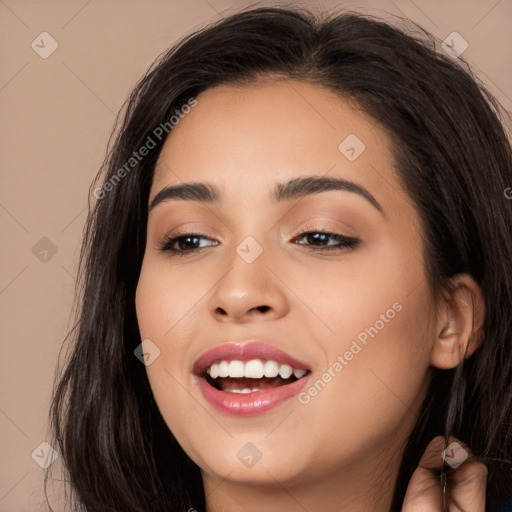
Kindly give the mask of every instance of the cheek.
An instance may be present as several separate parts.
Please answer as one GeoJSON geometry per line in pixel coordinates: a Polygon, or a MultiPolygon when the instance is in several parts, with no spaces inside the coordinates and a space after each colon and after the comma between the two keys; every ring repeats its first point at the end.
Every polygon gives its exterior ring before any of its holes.
{"type": "Polygon", "coordinates": [[[308,416],[322,417],[330,436],[338,440],[332,443],[348,455],[354,447],[366,446],[368,450],[375,449],[388,437],[412,427],[416,421],[429,381],[430,350],[433,333],[430,324],[430,304],[426,288],[417,289],[413,294],[396,287],[384,289],[371,296],[366,296],[366,303],[364,307],[357,303],[346,301],[343,314],[339,315],[334,330],[344,334],[326,347],[328,362],[324,371],[313,380],[302,397],[305,411],[304,421],[308,416]],[[332,425],[341,425],[336,429],[332,429],[332,425]]]}
{"type": "Polygon", "coordinates": [[[201,276],[199,272],[190,272],[185,269],[171,272],[165,263],[148,261],[143,264],[136,292],[136,305],[137,317],[141,336],[160,341],[162,351],[172,339],[173,350],[180,350],[180,341],[184,337],[178,337],[174,335],[190,326],[194,319],[193,310],[210,286],[201,276]]]}
{"type": "MultiPolygon", "coordinates": [[[[408,327],[399,324],[400,320],[395,319],[395,325],[391,324],[364,345],[360,343],[361,349],[349,362],[345,356],[342,370],[338,372],[331,366],[331,373],[325,373],[312,381],[302,397],[311,401],[299,409],[294,417],[295,423],[305,425],[304,433],[315,431],[318,438],[329,439],[328,443],[304,442],[297,439],[305,451],[309,450],[311,472],[321,474],[327,460],[335,464],[341,461],[349,467],[363,459],[374,460],[392,458],[398,449],[407,438],[418,418],[428,385],[426,359],[415,353],[412,344],[405,350],[408,327]]],[[[273,441],[287,442],[291,435],[283,430],[273,441]]],[[[346,351],[333,351],[330,359],[334,361],[346,351]]],[[[348,349],[350,342],[343,347],[348,349]]]]}
{"type": "Polygon", "coordinates": [[[325,334],[317,340],[323,345],[324,361],[301,398],[304,405],[301,421],[307,422],[310,417],[322,418],[326,434],[337,439],[335,443],[346,453],[350,453],[351,447],[376,445],[384,438],[405,425],[412,427],[415,422],[429,382],[430,353],[434,337],[434,310],[430,293],[419,264],[413,259],[406,261],[395,254],[376,259],[370,264],[348,270],[334,279],[318,274],[320,286],[309,290],[309,303],[314,311],[319,311],[330,332],[317,330],[325,334]],[[334,430],[331,425],[341,425],[334,430]]]}
{"type": "Polygon", "coordinates": [[[179,437],[187,437],[185,434],[195,427],[192,421],[195,403],[190,400],[190,395],[185,389],[190,387],[191,371],[184,363],[190,343],[190,335],[186,334],[195,330],[194,326],[197,321],[194,312],[205,293],[212,285],[205,281],[205,275],[201,279],[198,272],[192,273],[183,270],[170,272],[167,264],[145,259],[142,267],[135,298],[137,317],[141,339],[149,339],[160,349],[160,354],[146,369],[152,391],[159,408],[170,429],[179,437]]]}

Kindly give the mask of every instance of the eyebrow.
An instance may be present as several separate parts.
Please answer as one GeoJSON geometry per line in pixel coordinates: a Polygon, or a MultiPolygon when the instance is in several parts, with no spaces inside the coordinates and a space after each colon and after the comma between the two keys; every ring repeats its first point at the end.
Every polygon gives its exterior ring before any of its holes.
{"type": "MultiPolygon", "coordinates": [[[[371,204],[384,216],[384,211],[382,207],[372,194],[365,188],[353,182],[340,178],[321,176],[322,177],[309,176],[294,178],[287,182],[277,184],[271,195],[271,200],[275,203],[304,197],[308,195],[329,191],[345,191],[357,194],[364,198],[371,204]]],[[[149,212],[159,204],[169,200],[190,200],[210,203],[219,202],[221,198],[220,190],[211,183],[189,182],[176,185],[168,185],[158,192],[151,202],[149,208],[149,212]]]]}

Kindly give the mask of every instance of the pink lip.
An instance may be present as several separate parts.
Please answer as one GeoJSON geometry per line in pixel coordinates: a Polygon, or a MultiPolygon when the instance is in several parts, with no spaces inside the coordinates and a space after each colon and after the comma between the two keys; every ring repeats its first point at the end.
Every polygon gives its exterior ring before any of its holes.
{"type": "Polygon", "coordinates": [[[221,362],[223,360],[233,360],[248,361],[252,359],[273,360],[281,364],[287,364],[295,369],[300,369],[311,370],[310,366],[303,362],[297,360],[286,353],[276,348],[261,342],[253,341],[242,344],[232,343],[227,343],[216,347],[206,352],[200,356],[194,365],[193,373],[199,376],[203,374],[212,364],[221,362]]]}
{"type": "Polygon", "coordinates": [[[309,379],[310,373],[293,383],[273,388],[245,394],[232,393],[218,390],[207,382],[203,375],[208,367],[223,360],[236,360],[247,361],[252,359],[273,360],[281,364],[287,364],[296,369],[303,369],[311,371],[310,366],[297,360],[284,352],[280,350],[260,342],[250,342],[243,345],[232,343],[222,345],[208,351],[199,357],[194,366],[194,372],[200,390],[207,402],[214,408],[223,413],[238,416],[251,416],[263,413],[275,407],[299,393],[309,379]]]}
{"type": "Polygon", "coordinates": [[[205,399],[217,410],[226,414],[238,416],[251,416],[260,414],[269,410],[298,394],[309,379],[310,374],[307,375],[292,383],[275,388],[244,394],[231,393],[218,390],[212,386],[202,377],[198,377],[198,385],[205,399]]]}

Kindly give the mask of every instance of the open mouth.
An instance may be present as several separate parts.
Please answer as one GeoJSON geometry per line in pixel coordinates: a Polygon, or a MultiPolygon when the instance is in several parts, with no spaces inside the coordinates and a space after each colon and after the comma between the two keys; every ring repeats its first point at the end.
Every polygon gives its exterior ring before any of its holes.
{"type": "Polygon", "coordinates": [[[232,360],[230,361],[224,360],[214,363],[205,370],[202,376],[206,382],[216,389],[223,392],[244,394],[253,393],[265,390],[273,389],[291,384],[304,377],[309,373],[309,370],[298,368],[294,368],[287,364],[282,364],[274,360],[253,359],[248,361],[232,360]]]}
{"type": "Polygon", "coordinates": [[[245,416],[258,415],[289,402],[305,386],[312,372],[311,367],[274,346],[257,341],[239,343],[227,343],[214,347],[200,356],[192,368],[200,391],[205,399],[214,409],[228,415],[245,416]]]}

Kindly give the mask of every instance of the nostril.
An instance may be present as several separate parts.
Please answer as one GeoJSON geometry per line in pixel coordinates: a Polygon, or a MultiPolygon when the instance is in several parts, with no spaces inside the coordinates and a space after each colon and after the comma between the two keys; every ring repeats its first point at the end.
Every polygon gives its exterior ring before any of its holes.
{"type": "Polygon", "coordinates": [[[265,306],[260,306],[256,308],[257,310],[261,312],[265,312],[270,309],[270,308],[271,307],[263,305],[265,306]]]}

